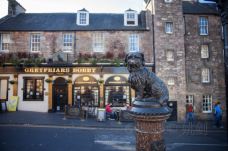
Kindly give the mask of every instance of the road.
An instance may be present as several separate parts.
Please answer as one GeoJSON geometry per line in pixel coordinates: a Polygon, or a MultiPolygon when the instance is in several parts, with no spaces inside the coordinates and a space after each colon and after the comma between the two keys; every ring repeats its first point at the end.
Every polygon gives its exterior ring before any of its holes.
{"type": "MultiPolygon", "coordinates": [[[[0,150],[3,151],[135,151],[135,139],[134,130],[130,129],[120,129],[116,128],[112,129],[106,128],[97,128],[75,127],[68,126],[28,125],[0,125],[0,150]]],[[[165,132],[165,139],[167,151],[224,151],[228,150],[228,146],[226,143],[226,135],[225,131],[212,131],[207,133],[207,135],[201,134],[197,132],[193,134],[184,133],[180,130],[170,129],[165,132]]]]}

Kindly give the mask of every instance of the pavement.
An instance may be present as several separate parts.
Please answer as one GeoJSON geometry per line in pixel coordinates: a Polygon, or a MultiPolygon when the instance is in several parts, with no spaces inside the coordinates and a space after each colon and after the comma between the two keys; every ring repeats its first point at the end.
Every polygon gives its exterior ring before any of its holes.
{"type": "MultiPolygon", "coordinates": [[[[5,124],[12,125],[43,125],[60,126],[81,127],[99,128],[126,129],[134,129],[135,125],[136,124],[132,121],[125,122],[121,122],[113,120],[97,121],[96,117],[90,117],[85,120],[80,118],[71,118],[65,117],[64,113],[59,112],[53,113],[42,113],[38,112],[22,111],[17,111],[15,112],[6,112],[0,113],[0,124],[3,125],[7,125],[5,124]]],[[[193,124],[193,128],[191,129],[206,131],[226,131],[226,126],[223,127],[225,128],[217,128],[213,126],[213,121],[198,121],[193,124]]],[[[188,124],[174,121],[167,121],[166,124],[166,129],[183,129],[189,126],[188,124]]]]}

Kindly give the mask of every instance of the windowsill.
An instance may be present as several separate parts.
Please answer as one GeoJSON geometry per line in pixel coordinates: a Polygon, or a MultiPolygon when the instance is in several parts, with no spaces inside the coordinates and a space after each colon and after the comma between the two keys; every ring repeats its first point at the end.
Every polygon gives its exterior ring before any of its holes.
{"type": "Polygon", "coordinates": [[[42,99],[23,99],[23,101],[45,101],[42,99]]]}
{"type": "Polygon", "coordinates": [[[73,53],[73,51],[71,50],[67,50],[63,51],[63,53],[73,53]]]}
{"type": "Polygon", "coordinates": [[[202,82],[202,84],[210,84],[210,82],[202,82]]]}
{"type": "Polygon", "coordinates": [[[40,53],[40,51],[29,51],[32,53],[40,53]]]}
{"type": "Polygon", "coordinates": [[[170,34],[170,35],[174,33],[172,32],[165,32],[166,34],[170,34]]]}
{"type": "Polygon", "coordinates": [[[200,36],[208,36],[208,34],[200,34],[200,36]]]}
{"type": "Polygon", "coordinates": [[[212,111],[211,111],[204,111],[201,113],[207,113],[205,114],[212,113],[212,111]]]}
{"type": "Polygon", "coordinates": [[[10,51],[8,50],[0,50],[0,52],[7,53],[10,51]]]}

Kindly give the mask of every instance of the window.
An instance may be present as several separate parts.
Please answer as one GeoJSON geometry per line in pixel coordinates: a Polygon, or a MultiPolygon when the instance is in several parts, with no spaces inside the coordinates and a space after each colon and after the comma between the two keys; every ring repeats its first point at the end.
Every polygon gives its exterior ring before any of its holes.
{"type": "Polygon", "coordinates": [[[73,34],[69,33],[65,34],[63,36],[63,46],[64,48],[63,47],[64,51],[72,51],[73,49],[73,34]]]}
{"type": "Polygon", "coordinates": [[[209,58],[209,50],[208,45],[201,45],[201,58],[209,58]]]}
{"type": "Polygon", "coordinates": [[[23,95],[24,100],[35,101],[41,101],[43,100],[43,96],[44,82],[44,78],[24,78],[24,97],[23,95]]]}
{"type": "Polygon", "coordinates": [[[194,96],[192,95],[187,95],[186,98],[186,104],[188,104],[191,105],[189,104],[193,105],[194,101],[194,96]]]}
{"type": "Polygon", "coordinates": [[[10,34],[0,34],[0,51],[5,51],[9,50],[10,38],[10,34]]]}
{"type": "Polygon", "coordinates": [[[36,52],[40,51],[40,47],[41,37],[39,33],[34,33],[36,34],[31,34],[31,50],[32,52],[36,52]]]}
{"type": "Polygon", "coordinates": [[[137,11],[135,11],[131,9],[127,10],[126,9],[124,16],[124,25],[127,26],[137,26],[138,24],[138,18],[137,11]]]}
{"type": "Polygon", "coordinates": [[[175,84],[175,82],[174,78],[169,78],[168,81],[168,85],[170,85],[171,86],[175,84]]]}
{"type": "Polygon", "coordinates": [[[6,100],[4,101],[8,100],[8,78],[0,78],[0,100],[6,100]]]}
{"type": "Polygon", "coordinates": [[[133,13],[127,13],[127,24],[130,25],[134,25],[135,23],[135,14],[133,13]]]}
{"type": "Polygon", "coordinates": [[[86,24],[86,13],[80,13],[80,22],[81,26],[82,24],[86,24]]]}
{"type": "Polygon", "coordinates": [[[173,32],[173,23],[171,22],[166,22],[165,25],[165,32],[169,34],[172,34],[173,32]]]}
{"type": "Polygon", "coordinates": [[[139,36],[136,34],[131,34],[129,37],[129,51],[131,52],[135,52],[139,51],[139,36]]]}
{"type": "Polygon", "coordinates": [[[168,61],[174,61],[174,51],[172,50],[167,50],[166,55],[167,62],[168,61]]]}
{"type": "Polygon", "coordinates": [[[200,33],[200,35],[208,35],[208,18],[206,17],[200,17],[199,27],[200,33]]]}
{"type": "Polygon", "coordinates": [[[96,52],[103,52],[104,50],[104,34],[102,33],[95,33],[93,36],[93,51],[96,52]]]}
{"type": "Polygon", "coordinates": [[[201,72],[202,83],[209,83],[210,81],[210,72],[208,68],[203,68],[201,72]]]}
{"type": "Polygon", "coordinates": [[[210,95],[204,95],[203,98],[203,113],[211,113],[212,111],[212,96],[210,95]]]}
{"type": "Polygon", "coordinates": [[[78,11],[77,14],[77,23],[76,21],[77,25],[83,25],[81,26],[89,25],[89,13],[84,7],[83,9],[78,11]]]}

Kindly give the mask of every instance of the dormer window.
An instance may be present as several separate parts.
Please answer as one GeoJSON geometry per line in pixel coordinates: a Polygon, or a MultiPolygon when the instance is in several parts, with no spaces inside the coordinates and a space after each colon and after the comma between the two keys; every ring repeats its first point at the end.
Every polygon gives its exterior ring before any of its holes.
{"type": "Polygon", "coordinates": [[[137,26],[138,24],[138,18],[137,11],[135,11],[130,9],[126,11],[125,10],[124,19],[124,25],[127,26],[137,26]]]}
{"type": "Polygon", "coordinates": [[[77,25],[81,25],[84,26],[89,25],[89,13],[84,7],[83,9],[78,11],[77,14],[77,25]]]}

